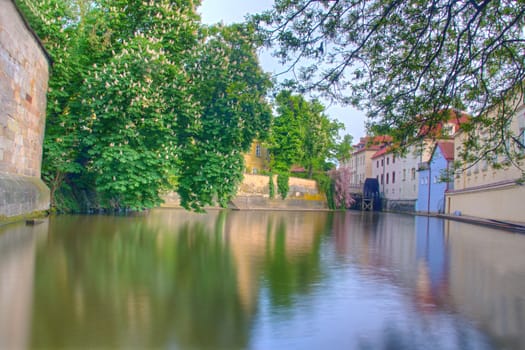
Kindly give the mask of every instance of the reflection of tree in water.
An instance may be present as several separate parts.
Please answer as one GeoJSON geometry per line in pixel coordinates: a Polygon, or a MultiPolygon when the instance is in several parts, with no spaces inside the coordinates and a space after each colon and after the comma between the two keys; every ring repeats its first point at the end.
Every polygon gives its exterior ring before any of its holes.
{"type": "Polygon", "coordinates": [[[205,215],[165,210],[142,217],[81,216],[64,216],[51,219],[48,239],[37,247],[32,334],[32,346],[42,348],[107,347],[152,347],[179,346],[183,348],[245,348],[249,345],[251,324],[257,311],[259,283],[268,288],[272,306],[290,307],[295,296],[310,292],[313,284],[320,279],[320,251],[321,233],[325,232],[326,216],[321,214],[261,213],[248,214],[228,212],[211,212],[205,215]],[[247,287],[251,285],[254,289],[252,294],[247,287]]]}
{"type": "MultiPolygon", "coordinates": [[[[305,294],[309,292],[314,284],[319,281],[321,277],[320,258],[320,252],[321,234],[315,232],[311,237],[313,246],[299,254],[292,255],[287,252],[286,240],[287,230],[287,222],[282,218],[278,221],[275,231],[275,236],[273,240],[270,238],[272,222],[268,221],[268,228],[267,243],[263,274],[265,280],[270,293],[270,299],[273,305],[280,307],[287,306],[291,306],[295,297],[299,294],[305,294]]],[[[322,225],[323,230],[326,228],[322,225]]]]}
{"type": "Polygon", "coordinates": [[[190,227],[185,227],[179,231],[178,241],[176,247],[176,289],[173,312],[178,315],[174,327],[178,342],[182,345],[191,345],[200,348],[232,348],[245,347],[249,336],[249,323],[251,315],[246,314],[241,305],[237,291],[237,282],[235,268],[228,245],[224,244],[221,231],[217,231],[215,236],[210,236],[209,232],[196,230],[190,227]]]}
{"type": "Polygon", "coordinates": [[[138,218],[92,217],[86,218],[62,217],[52,223],[46,250],[40,249],[37,255],[33,331],[33,347],[121,347],[132,346],[146,347],[167,345],[171,343],[186,347],[241,348],[247,345],[250,315],[244,313],[237,294],[235,270],[228,246],[224,242],[220,231],[213,233],[202,223],[183,224],[173,233],[174,228],[153,231],[138,218]]]}

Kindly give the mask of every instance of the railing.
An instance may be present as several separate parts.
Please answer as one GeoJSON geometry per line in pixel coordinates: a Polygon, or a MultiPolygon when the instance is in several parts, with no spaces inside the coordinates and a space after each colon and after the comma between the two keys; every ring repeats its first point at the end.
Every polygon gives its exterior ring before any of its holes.
{"type": "Polygon", "coordinates": [[[351,193],[362,193],[363,185],[361,184],[350,184],[349,187],[351,193]]]}

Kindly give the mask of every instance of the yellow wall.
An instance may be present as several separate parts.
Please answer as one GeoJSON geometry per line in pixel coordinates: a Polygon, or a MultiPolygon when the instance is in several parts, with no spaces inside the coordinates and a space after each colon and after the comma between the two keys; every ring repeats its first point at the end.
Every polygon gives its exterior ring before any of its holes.
{"type": "Polygon", "coordinates": [[[244,155],[245,165],[245,169],[246,173],[251,174],[257,174],[263,171],[267,171],[269,168],[269,154],[267,149],[262,146],[261,142],[257,141],[254,141],[251,146],[250,151],[244,155]],[[260,155],[257,154],[257,145],[261,146],[260,147],[260,155]]]}
{"type": "MultiPolygon", "coordinates": [[[[514,166],[508,166],[501,169],[493,169],[488,161],[481,160],[456,176],[454,183],[454,189],[457,190],[467,189],[472,187],[485,186],[498,182],[520,179],[521,175],[521,170],[514,166]]],[[[524,127],[525,129],[523,112],[525,114],[525,106],[522,106],[517,112],[510,125],[511,130],[518,136],[524,127]]],[[[466,136],[463,132],[456,135],[454,142],[457,155],[462,149],[466,136]]],[[[500,155],[497,162],[504,165],[506,156],[500,155]]],[[[523,166],[523,161],[521,165],[523,166]]]]}
{"type": "MultiPolygon", "coordinates": [[[[521,169],[511,165],[498,169],[493,169],[488,161],[481,160],[455,176],[454,183],[454,190],[446,194],[447,208],[448,214],[458,210],[464,215],[500,220],[506,220],[520,222],[525,222],[525,210],[523,206],[523,200],[525,196],[525,186],[516,183],[522,177],[521,169]]],[[[524,112],[525,106],[521,106],[511,122],[510,127],[516,136],[525,128],[524,112]]],[[[466,135],[460,133],[455,136],[455,143],[456,155],[461,151],[466,135]]],[[[499,155],[497,161],[501,164],[505,164],[505,156],[499,155]]]]}
{"type": "MultiPolygon", "coordinates": [[[[268,197],[269,195],[269,176],[263,175],[257,175],[245,174],[242,182],[239,187],[237,194],[240,195],[262,195],[268,197]]],[[[302,197],[306,195],[318,195],[319,191],[317,187],[317,183],[315,180],[289,177],[288,183],[289,185],[289,197],[302,197]]],[[[277,187],[277,175],[273,175],[273,179],[275,190],[277,187]]]]}
{"type": "Polygon", "coordinates": [[[476,190],[469,190],[462,192],[450,193],[446,194],[447,208],[447,212],[452,214],[456,211],[462,212],[460,215],[480,217],[490,219],[519,222],[525,223],[525,208],[522,203],[525,197],[525,185],[520,185],[513,183],[499,185],[489,189],[485,188],[476,190]]]}

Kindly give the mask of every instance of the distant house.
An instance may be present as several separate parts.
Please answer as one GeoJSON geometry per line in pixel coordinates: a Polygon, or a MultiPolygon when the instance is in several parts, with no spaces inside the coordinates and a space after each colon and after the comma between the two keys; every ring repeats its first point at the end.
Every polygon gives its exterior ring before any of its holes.
{"type": "MultiPolygon", "coordinates": [[[[454,190],[448,192],[446,196],[447,204],[447,213],[501,220],[525,222],[525,211],[523,205],[523,201],[525,197],[525,186],[522,182],[522,170],[510,164],[509,159],[504,155],[499,155],[492,160],[500,166],[494,168],[490,161],[482,160],[472,164],[465,165],[465,170],[457,172],[454,181],[454,190]]],[[[521,99],[515,114],[508,126],[515,136],[514,140],[509,140],[508,147],[513,148],[525,155],[525,149],[521,146],[525,144],[525,106],[521,99]]],[[[464,142],[467,137],[466,133],[457,133],[455,139],[456,152],[462,151],[464,142]]],[[[483,139],[485,133],[490,133],[490,130],[479,130],[479,136],[483,139]]],[[[497,106],[488,114],[489,118],[492,113],[497,113],[497,106]]],[[[521,160],[522,169],[525,162],[521,160]]]]}
{"type": "Polygon", "coordinates": [[[353,146],[354,150],[350,158],[340,166],[350,169],[351,185],[357,189],[361,189],[366,179],[372,177],[372,164],[371,157],[377,152],[389,144],[393,139],[389,136],[380,136],[372,137],[368,136],[366,137],[362,137],[359,142],[353,146]]]}
{"type": "Polygon", "coordinates": [[[422,163],[419,169],[419,180],[418,193],[416,205],[416,212],[445,213],[445,192],[453,189],[453,183],[448,178],[448,174],[451,172],[454,159],[454,141],[438,141],[435,146],[428,162],[422,163]]]}
{"type": "Polygon", "coordinates": [[[245,172],[249,174],[258,174],[262,171],[269,171],[269,163],[270,159],[269,150],[263,146],[261,142],[256,139],[252,144],[249,152],[244,154],[245,168],[245,172]]]}
{"type": "Polygon", "coordinates": [[[380,185],[381,195],[384,200],[384,208],[390,210],[414,211],[415,204],[417,199],[417,166],[421,161],[421,154],[415,150],[415,147],[411,147],[407,154],[402,157],[393,153],[390,148],[386,147],[376,152],[372,157],[372,177],[376,178],[380,185]]]}
{"type": "Polygon", "coordinates": [[[467,121],[469,117],[464,113],[454,110],[448,110],[448,121],[439,123],[431,127],[424,126],[420,131],[420,136],[424,139],[418,144],[411,146],[403,156],[396,155],[394,151],[394,146],[383,147],[371,157],[372,165],[372,177],[375,177],[379,182],[384,203],[383,207],[387,210],[406,211],[416,211],[415,205],[418,198],[419,185],[418,170],[419,166],[428,162],[438,140],[448,140],[452,141],[454,134],[458,131],[461,124],[467,121]]]}

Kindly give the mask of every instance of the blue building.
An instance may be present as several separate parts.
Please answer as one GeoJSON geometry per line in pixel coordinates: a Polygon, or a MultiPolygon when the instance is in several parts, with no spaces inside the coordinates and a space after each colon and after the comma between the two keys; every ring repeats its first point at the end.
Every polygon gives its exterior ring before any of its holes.
{"type": "Polygon", "coordinates": [[[451,183],[443,179],[443,175],[448,173],[447,171],[451,168],[454,158],[454,145],[453,141],[438,141],[433,150],[430,159],[427,163],[420,164],[419,171],[419,175],[418,196],[416,204],[416,211],[420,212],[445,213],[445,191],[453,189],[453,178],[451,183]]]}

